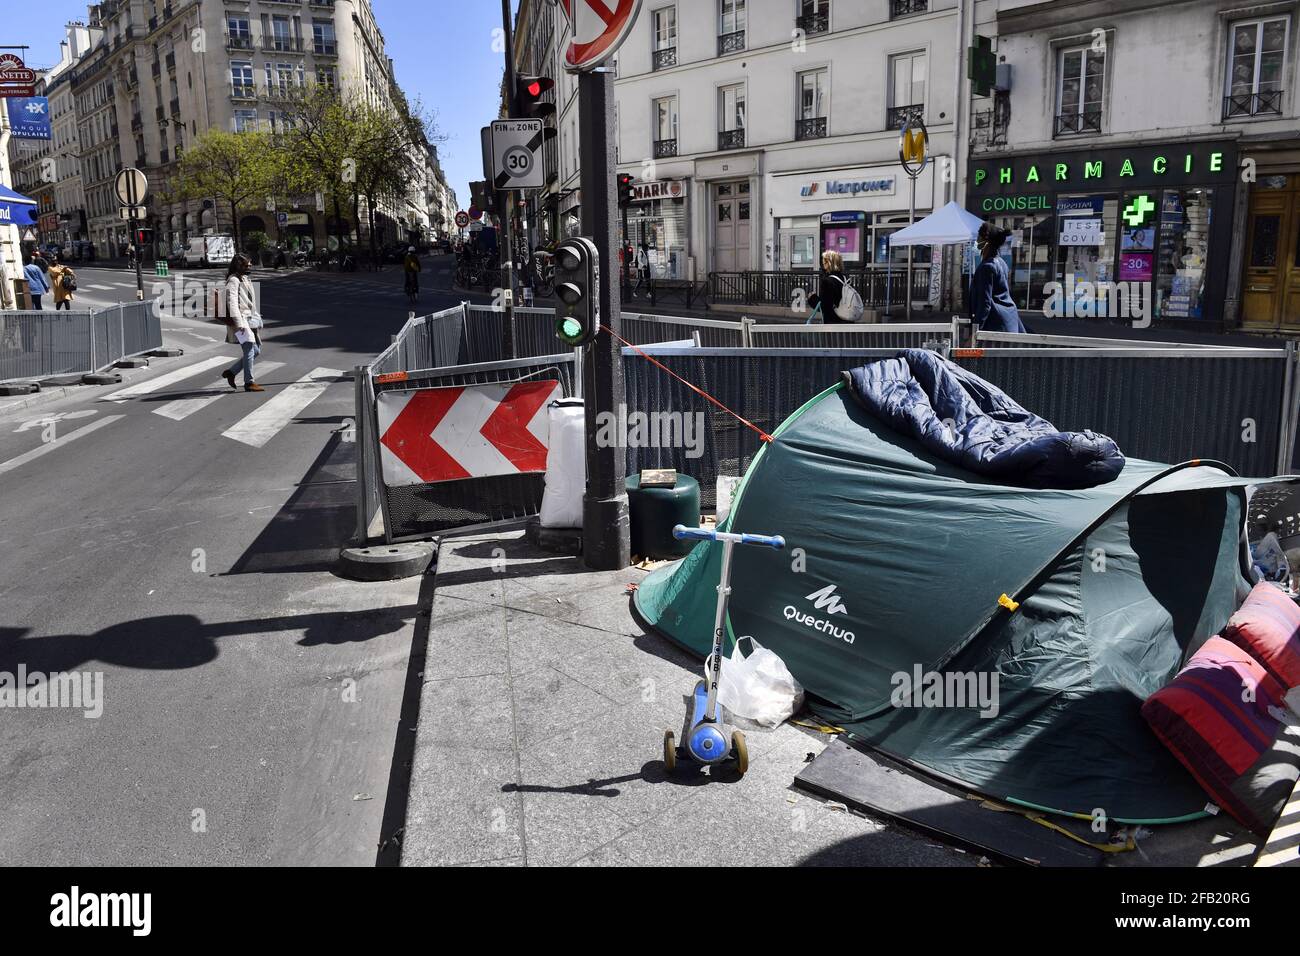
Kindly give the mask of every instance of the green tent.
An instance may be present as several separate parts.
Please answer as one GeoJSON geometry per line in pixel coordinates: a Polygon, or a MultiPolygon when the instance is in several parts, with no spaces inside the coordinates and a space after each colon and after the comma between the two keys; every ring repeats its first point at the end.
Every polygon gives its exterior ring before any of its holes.
{"type": "MultiPolygon", "coordinates": [[[[1223,626],[1248,589],[1243,533],[1246,481],[1213,462],[1171,466],[1130,459],[1116,482],[1086,490],[1035,490],[997,484],[941,461],[874,419],[842,384],[817,396],[787,420],[752,463],[732,503],[730,530],[785,535],[788,550],[736,549],[729,616],[729,636],[749,635],[781,656],[805,689],[812,711],[888,754],[986,796],[1064,813],[1091,815],[1098,809],[1120,822],[1162,822],[1201,816],[1208,801],[1197,784],[1148,729],[1138,710],[1145,698],[1173,677],[1186,657],[1223,626]]],[[[708,653],[718,581],[720,546],[700,544],[688,557],[648,576],[635,594],[636,611],[651,628],[699,654],[708,653]]]]}

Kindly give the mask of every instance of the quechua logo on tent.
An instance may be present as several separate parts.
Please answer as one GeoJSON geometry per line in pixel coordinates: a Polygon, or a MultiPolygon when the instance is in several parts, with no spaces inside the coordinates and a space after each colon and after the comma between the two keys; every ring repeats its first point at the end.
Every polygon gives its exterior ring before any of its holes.
{"type": "MultiPolygon", "coordinates": [[[[786,605],[783,613],[786,620],[792,620],[809,628],[851,644],[855,642],[855,634],[851,631],[837,627],[829,620],[801,610],[793,605],[786,605]]],[[[848,613],[848,609],[841,602],[834,583],[805,596],[805,600],[813,601],[815,610],[821,610],[831,615],[848,613]]]]}

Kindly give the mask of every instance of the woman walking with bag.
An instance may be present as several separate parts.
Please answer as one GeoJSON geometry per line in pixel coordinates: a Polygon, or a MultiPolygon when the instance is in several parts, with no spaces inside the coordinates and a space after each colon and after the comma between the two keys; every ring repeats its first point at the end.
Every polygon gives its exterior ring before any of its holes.
{"type": "Polygon", "coordinates": [[[837,252],[828,250],[822,253],[822,273],[819,284],[819,292],[808,297],[807,303],[814,308],[814,315],[819,307],[825,324],[851,323],[856,320],[849,314],[851,301],[856,308],[857,314],[861,316],[861,300],[856,291],[849,285],[845,276],[842,256],[837,252]]]}
{"type": "Polygon", "coordinates": [[[255,292],[248,274],[251,267],[250,259],[241,254],[236,254],[230,263],[225,286],[225,295],[227,330],[227,342],[240,344],[242,355],[222,375],[232,388],[236,388],[235,377],[242,368],[244,379],[244,390],[248,392],[260,392],[266,390],[254,380],[254,366],[261,349],[260,335],[258,331],[262,326],[262,318],[258,312],[255,292]]]}
{"type": "Polygon", "coordinates": [[[62,254],[54,256],[54,262],[49,269],[49,280],[54,294],[55,310],[64,309],[71,311],[71,306],[77,286],[75,273],[64,261],[62,254]]]}

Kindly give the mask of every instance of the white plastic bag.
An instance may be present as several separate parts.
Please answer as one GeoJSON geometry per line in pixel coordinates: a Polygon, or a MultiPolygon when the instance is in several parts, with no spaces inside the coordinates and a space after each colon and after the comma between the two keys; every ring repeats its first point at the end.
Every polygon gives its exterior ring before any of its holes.
{"type": "Polygon", "coordinates": [[[549,441],[544,491],[539,518],[542,528],[581,528],[583,519],[583,498],[586,486],[584,405],[581,399],[565,399],[551,403],[549,410],[549,441]]]}
{"type": "Polygon", "coordinates": [[[802,706],[803,690],[779,656],[758,644],[752,637],[738,638],[732,655],[724,664],[718,690],[718,702],[734,715],[748,719],[763,727],[775,728],[789,718],[802,706]],[[740,643],[747,640],[752,644],[752,651],[747,658],[742,652],[740,643]]]}

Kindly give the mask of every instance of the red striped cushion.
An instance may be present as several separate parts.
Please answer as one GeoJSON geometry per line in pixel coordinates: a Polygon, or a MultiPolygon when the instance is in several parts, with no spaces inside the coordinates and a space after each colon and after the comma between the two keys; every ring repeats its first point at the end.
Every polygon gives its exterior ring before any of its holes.
{"type": "Polygon", "coordinates": [[[1256,585],[1243,605],[1230,619],[1222,635],[1247,651],[1277,680],[1287,688],[1300,686],[1300,608],[1276,586],[1267,582],[1262,582],[1256,585]]]}
{"type": "Polygon", "coordinates": [[[1172,681],[1145,701],[1141,711],[1151,728],[1219,806],[1252,831],[1267,835],[1300,772],[1300,748],[1294,738],[1277,746],[1287,727],[1269,713],[1268,707],[1278,707],[1285,691],[1247,651],[1220,637],[1211,638],[1172,681]]]}

